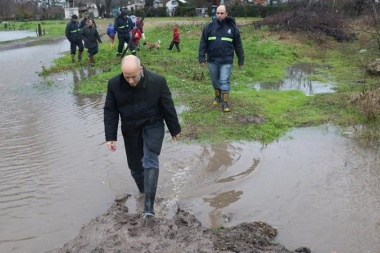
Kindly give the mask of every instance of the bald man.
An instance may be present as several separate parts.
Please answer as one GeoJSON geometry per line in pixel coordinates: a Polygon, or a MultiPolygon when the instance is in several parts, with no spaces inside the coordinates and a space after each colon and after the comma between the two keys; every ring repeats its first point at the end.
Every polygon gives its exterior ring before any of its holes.
{"type": "Polygon", "coordinates": [[[201,66],[205,66],[206,62],[209,70],[210,77],[214,91],[215,97],[213,103],[214,106],[221,104],[223,112],[230,112],[228,101],[229,95],[231,88],[230,81],[235,51],[238,58],[239,70],[244,66],[244,52],[240,35],[240,32],[237,26],[234,18],[227,16],[227,11],[224,5],[217,6],[216,15],[216,19],[209,23],[204,27],[200,41],[199,50],[199,55],[198,59],[201,66]]]}
{"type": "Polygon", "coordinates": [[[168,85],[164,77],[146,69],[141,64],[139,58],[133,55],[127,55],[122,60],[121,69],[122,73],[109,80],[108,85],[104,109],[104,119],[106,146],[112,151],[116,151],[117,132],[120,117],[121,125],[121,129],[129,168],[138,188],[141,193],[145,193],[144,213],[144,217],[154,217],[154,202],[156,193],[159,171],[159,156],[161,151],[165,130],[165,122],[174,141],[178,140],[181,129],[168,85]]]}

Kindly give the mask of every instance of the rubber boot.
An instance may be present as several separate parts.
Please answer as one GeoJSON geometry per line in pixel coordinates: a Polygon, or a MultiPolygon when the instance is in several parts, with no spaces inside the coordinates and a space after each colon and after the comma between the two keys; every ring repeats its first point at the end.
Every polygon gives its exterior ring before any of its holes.
{"type": "Polygon", "coordinates": [[[144,217],[148,217],[147,218],[156,216],[155,215],[154,210],[154,204],[157,187],[158,178],[159,174],[159,169],[157,168],[144,168],[144,184],[145,196],[144,213],[144,217]]]}
{"type": "Polygon", "coordinates": [[[213,102],[213,106],[214,104],[215,106],[220,104],[221,100],[221,91],[220,89],[216,89],[214,90],[215,94],[215,98],[213,102]]]}
{"type": "Polygon", "coordinates": [[[73,54],[72,53],[71,58],[72,63],[75,63],[75,55],[73,54]]]}
{"type": "Polygon", "coordinates": [[[230,109],[228,105],[228,101],[229,93],[227,92],[221,92],[221,96],[222,106],[223,112],[230,112],[230,109]]]}
{"type": "Polygon", "coordinates": [[[89,64],[91,67],[95,65],[94,58],[94,56],[89,56],[89,64]]]}
{"type": "Polygon", "coordinates": [[[78,61],[80,62],[82,59],[82,53],[84,52],[78,52],[78,61]]]}

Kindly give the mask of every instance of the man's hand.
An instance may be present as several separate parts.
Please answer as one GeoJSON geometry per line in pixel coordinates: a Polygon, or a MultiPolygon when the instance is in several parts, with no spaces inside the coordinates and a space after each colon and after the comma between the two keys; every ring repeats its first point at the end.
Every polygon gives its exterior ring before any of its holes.
{"type": "Polygon", "coordinates": [[[107,142],[106,143],[106,144],[109,150],[114,151],[116,150],[116,141],[109,141],[107,142]]]}
{"type": "Polygon", "coordinates": [[[179,134],[175,135],[177,136],[172,136],[172,140],[174,141],[178,141],[179,139],[179,134]]]}
{"type": "Polygon", "coordinates": [[[199,66],[204,67],[205,66],[205,62],[203,62],[199,64],[201,65],[199,66]]]}

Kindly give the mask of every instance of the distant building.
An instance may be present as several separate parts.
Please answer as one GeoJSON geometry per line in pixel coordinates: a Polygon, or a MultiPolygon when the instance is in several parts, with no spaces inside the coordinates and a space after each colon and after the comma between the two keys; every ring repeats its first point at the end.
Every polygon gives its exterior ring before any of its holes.
{"type": "Polygon", "coordinates": [[[179,2],[180,2],[184,4],[188,3],[185,1],[187,0],[170,0],[166,3],[166,7],[168,16],[173,16],[176,8],[179,6],[179,2]]]}
{"type": "Polygon", "coordinates": [[[80,18],[82,18],[86,12],[90,14],[90,17],[94,18],[98,18],[99,16],[99,12],[96,6],[96,4],[92,3],[84,4],[82,3],[78,0],[66,0],[64,8],[65,14],[65,19],[71,19],[71,16],[75,14],[80,18]]]}
{"type": "Polygon", "coordinates": [[[143,9],[145,5],[145,0],[130,0],[126,3],[128,4],[124,6],[123,5],[121,9],[131,11],[133,12],[135,10],[143,9]]]}

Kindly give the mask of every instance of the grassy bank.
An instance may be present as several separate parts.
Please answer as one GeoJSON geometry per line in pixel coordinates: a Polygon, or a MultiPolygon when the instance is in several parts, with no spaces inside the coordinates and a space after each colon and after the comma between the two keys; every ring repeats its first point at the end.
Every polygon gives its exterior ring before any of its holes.
{"type": "MultiPolygon", "coordinates": [[[[154,18],[146,18],[144,28],[147,42],[161,41],[161,50],[148,50],[142,46],[138,54],[144,66],[165,76],[172,91],[177,105],[183,105],[186,109],[181,114],[183,130],[182,136],[188,140],[215,142],[227,140],[255,140],[265,143],[275,140],[294,127],[315,126],[328,123],[346,126],[362,124],[368,120],[364,111],[350,102],[352,96],[364,90],[373,89],[380,86],[375,78],[368,77],[362,67],[372,60],[370,46],[366,54],[359,53],[362,46],[359,41],[353,44],[338,44],[332,41],[325,45],[319,46],[305,38],[283,33],[272,33],[264,29],[255,29],[252,25],[252,19],[236,19],[240,25],[245,53],[245,65],[242,71],[238,70],[236,60],[231,80],[232,86],[230,97],[231,113],[223,113],[220,108],[212,106],[213,92],[207,68],[200,68],[197,60],[199,40],[203,24],[209,20],[154,18]],[[258,82],[272,82],[281,80],[285,74],[285,68],[300,62],[312,62],[318,64],[317,73],[308,78],[316,80],[327,80],[335,84],[336,93],[307,96],[299,91],[283,91],[255,90],[251,85],[258,82]],[[181,35],[181,52],[165,50],[171,41],[173,26],[177,26],[181,35]],[[203,72],[203,80],[199,79],[203,72]]],[[[78,83],[76,92],[80,94],[105,93],[107,80],[120,72],[120,58],[115,56],[116,48],[111,48],[105,35],[106,25],[113,20],[96,20],[104,42],[100,46],[100,52],[96,57],[96,66],[102,73],[78,83]]],[[[41,74],[46,75],[71,69],[87,67],[87,62],[72,64],[68,55],[56,60],[53,67],[43,70],[41,74]]]]}

